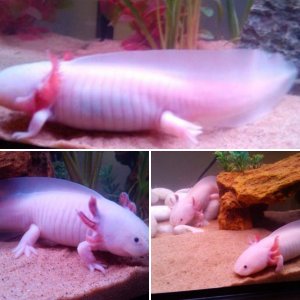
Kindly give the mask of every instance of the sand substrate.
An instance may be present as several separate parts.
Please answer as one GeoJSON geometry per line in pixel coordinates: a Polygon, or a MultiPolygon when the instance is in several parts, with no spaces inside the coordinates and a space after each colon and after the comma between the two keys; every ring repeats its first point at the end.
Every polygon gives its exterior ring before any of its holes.
{"type": "Polygon", "coordinates": [[[285,263],[283,271],[280,273],[274,273],[274,267],[270,267],[261,272],[251,276],[244,278],[238,276],[233,273],[233,266],[238,256],[249,246],[248,240],[256,234],[258,234],[263,237],[269,234],[269,231],[262,229],[255,229],[240,231],[219,230],[217,221],[212,221],[208,226],[204,227],[204,233],[188,233],[180,235],[162,234],[152,239],[152,272],[151,293],[160,293],[195,290],[224,287],[247,284],[254,284],[270,282],[296,280],[300,280],[300,257],[292,260],[285,263]]]}
{"type": "Polygon", "coordinates": [[[105,275],[97,271],[91,272],[81,264],[76,249],[64,247],[48,247],[41,245],[37,246],[38,255],[29,257],[29,258],[24,255],[17,259],[14,258],[11,249],[17,245],[17,242],[0,242],[0,299],[4,300],[25,299],[87,299],[91,300],[96,299],[104,300],[109,299],[128,299],[149,293],[149,278],[148,267],[120,261],[116,261],[116,257],[108,254],[104,256],[103,262],[109,266],[105,275]]]}
{"type": "MultiPolygon", "coordinates": [[[[280,148],[285,149],[300,148],[300,120],[299,116],[300,106],[300,97],[288,95],[270,114],[253,124],[244,126],[238,128],[207,131],[199,137],[199,143],[195,146],[175,138],[154,132],[128,133],[91,132],[68,128],[62,125],[48,123],[36,137],[22,142],[46,148],[98,148],[115,149],[120,148],[125,149],[186,148],[214,149],[219,148],[261,148],[265,149],[280,148]]],[[[58,55],[62,55],[66,52],[71,52],[76,56],[116,51],[122,50],[119,42],[113,41],[100,42],[96,41],[83,41],[50,33],[45,35],[42,39],[27,41],[22,40],[18,37],[8,36],[0,37],[0,70],[11,65],[38,61],[47,59],[46,49],[58,55]]],[[[27,129],[30,119],[22,113],[16,112],[0,107],[0,138],[7,141],[11,141],[11,134],[16,131],[23,131],[27,129]]],[[[202,43],[199,47],[209,49],[229,48],[233,45],[222,42],[202,43]]]]}

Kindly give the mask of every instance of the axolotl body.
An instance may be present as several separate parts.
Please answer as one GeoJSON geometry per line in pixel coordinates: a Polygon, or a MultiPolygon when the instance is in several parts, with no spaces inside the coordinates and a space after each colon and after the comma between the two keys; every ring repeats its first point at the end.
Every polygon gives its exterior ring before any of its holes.
{"type": "Polygon", "coordinates": [[[275,272],[282,271],[284,262],[300,255],[300,220],[286,224],[259,241],[253,242],[238,258],[234,266],[234,272],[241,276],[248,276],[263,270],[268,266],[276,266],[275,272]]]}
{"type": "Polygon", "coordinates": [[[296,68],[284,60],[281,55],[267,53],[260,50],[240,49],[233,49],[220,51],[178,50],[159,50],[119,52],[78,58],[71,61],[60,61],[52,55],[51,60],[9,67],[0,72],[0,105],[29,114],[32,118],[27,131],[13,133],[13,139],[26,139],[37,135],[44,125],[49,120],[80,129],[130,132],[128,131],[156,130],[194,142],[202,131],[202,127],[232,127],[251,122],[272,110],[290,88],[297,74],[296,68]]]}
{"type": "Polygon", "coordinates": [[[95,191],[81,185],[61,179],[37,177],[25,177],[0,180],[0,231],[25,232],[18,245],[14,250],[16,258],[24,253],[28,256],[32,253],[36,253],[34,246],[39,237],[63,245],[76,247],[81,259],[90,270],[96,269],[105,272],[104,266],[96,260],[92,252],[96,250],[109,252],[123,257],[139,257],[148,255],[148,228],[143,221],[134,214],[135,206],[122,194],[122,206],[105,198],[95,191]]]}
{"type": "Polygon", "coordinates": [[[197,227],[200,226],[206,225],[208,221],[213,219],[217,217],[219,206],[219,190],[217,185],[215,176],[207,176],[202,179],[191,188],[187,192],[185,197],[178,197],[171,205],[170,223],[174,226],[181,225],[193,225],[197,227]]]}

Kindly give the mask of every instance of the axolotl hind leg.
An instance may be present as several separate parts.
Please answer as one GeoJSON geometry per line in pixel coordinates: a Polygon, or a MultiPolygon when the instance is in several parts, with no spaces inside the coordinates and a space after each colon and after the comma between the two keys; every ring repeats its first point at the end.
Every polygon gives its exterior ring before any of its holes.
{"type": "Polygon", "coordinates": [[[29,257],[32,254],[38,254],[33,246],[36,242],[38,239],[40,235],[40,230],[37,225],[33,224],[32,224],[26,233],[24,234],[17,247],[13,249],[13,253],[14,253],[16,258],[20,257],[23,253],[24,254],[29,257]]]}
{"type": "Polygon", "coordinates": [[[160,125],[159,129],[164,132],[168,134],[182,138],[193,144],[197,144],[198,142],[197,138],[202,132],[202,127],[185,120],[177,116],[173,113],[169,111],[165,111],[162,115],[160,119],[160,125]]]}

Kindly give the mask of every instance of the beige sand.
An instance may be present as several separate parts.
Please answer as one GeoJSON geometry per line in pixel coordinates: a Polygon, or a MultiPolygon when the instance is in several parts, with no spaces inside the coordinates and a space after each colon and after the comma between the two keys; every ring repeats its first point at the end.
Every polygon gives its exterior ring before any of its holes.
{"type": "Polygon", "coordinates": [[[106,255],[104,260],[109,266],[105,275],[99,272],[91,272],[81,264],[75,249],[64,247],[51,247],[41,246],[37,247],[38,255],[29,257],[23,256],[15,260],[11,252],[12,248],[16,246],[18,242],[0,242],[0,299],[81,299],[85,296],[89,299],[130,299],[144,294],[148,294],[149,288],[148,267],[134,265],[120,261],[116,261],[116,257],[111,255],[106,255]]]}
{"type": "MultiPolygon", "coordinates": [[[[157,133],[144,132],[140,133],[112,133],[83,131],[56,124],[47,124],[37,136],[23,142],[47,148],[98,148],[115,149],[120,148],[125,149],[186,148],[216,149],[241,148],[285,149],[300,148],[300,120],[299,116],[300,106],[300,96],[286,96],[284,100],[268,115],[254,124],[231,129],[223,129],[207,132],[200,136],[198,145],[191,145],[179,139],[157,133]]],[[[69,50],[77,56],[103,52],[117,51],[121,50],[120,43],[113,41],[98,42],[94,41],[88,42],[48,33],[44,38],[33,41],[23,41],[15,37],[0,37],[0,70],[11,65],[47,59],[46,50],[50,50],[54,53],[61,54],[69,50]]],[[[23,131],[27,129],[30,119],[23,114],[0,108],[0,138],[11,142],[11,134],[16,131],[23,131]]],[[[221,42],[201,44],[200,47],[212,49],[232,47],[232,44],[221,42]]]]}
{"type": "Polygon", "coordinates": [[[241,278],[234,274],[232,270],[235,261],[242,251],[248,247],[248,239],[258,232],[262,238],[267,235],[269,231],[262,229],[256,229],[241,231],[232,231],[218,230],[217,221],[213,221],[210,225],[204,228],[205,232],[196,234],[190,233],[179,235],[162,234],[152,239],[152,293],[159,293],[194,290],[233,286],[234,285],[250,284],[268,282],[292,280],[300,280],[300,258],[295,259],[285,263],[284,270],[280,273],[274,273],[274,266],[266,269],[260,273],[246,278],[241,278]]]}

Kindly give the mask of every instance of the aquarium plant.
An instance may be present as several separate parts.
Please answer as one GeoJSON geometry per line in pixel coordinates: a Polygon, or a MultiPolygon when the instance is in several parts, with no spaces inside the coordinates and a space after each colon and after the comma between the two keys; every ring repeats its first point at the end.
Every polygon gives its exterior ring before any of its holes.
{"type": "Polygon", "coordinates": [[[260,154],[254,154],[250,155],[249,152],[245,151],[216,151],[215,154],[216,158],[218,162],[224,170],[224,171],[231,172],[242,172],[248,169],[253,169],[257,168],[261,166],[264,155],[260,154]]]}
{"type": "MultiPolygon", "coordinates": [[[[137,1],[129,0],[110,0],[111,5],[111,9],[103,9],[106,1],[100,0],[100,6],[114,25],[118,21],[127,21],[136,33],[130,38],[123,41],[123,46],[127,49],[156,48],[195,48],[200,32],[200,22],[201,0],[188,1],[178,0],[141,0],[137,1]]],[[[201,9],[203,13],[210,15],[211,11],[204,8],[201,9]]]]}
{"type": "MultiPolygon", "coordinates": [[[[238,18],[238,16],[236,6],[237,1],[235,0],[226,0],[225,3],[226,7],[227,17],[228,27],[231,35],[231,39],[233,40],[237,40],[240,38],[241,30],[243,26],[243,25],[247,19],[251,8],[253,4],[254,0],[245,0],[245,8],[241,19],[238,18]]],[[[224,12],[221,8],[220,12],[223,17],[224,13],[224,12]]]]}
{"type": "Polygon", "coordinates": [[[138,211],[140,216],[144,219],[148,218],[149,212],[148,202],[149,196],[149,152],[147,151],[134,152],[130,151],[126,152],[125,151],[116,152],[116,158],[120,163],[128,166],[131,171],[126,181],[126,186],[125,188],[128,192],[130,199],[134,200],[137,205],[138,211]]]}
{"type": "Polygon", "coordinates": [[[235,0],[225,0],[225,2],[218,0],[211,1],[212,7],[204,6],[201,0],[118,0],[99,0],[101,12],[110,20],[112,25],[116,24],[119,21],[128,22],[135,33],[135,34],[122,42],[123,47],[128,50],[153,48],[152,49],[186,48],[192,49],[197,47],[197,42],[200,38],[209,40],[214,38],[211,32],[200,27],[201,14],[206,17],[212,17],[215,15],[214,8],[216,7],[218,23],[226,16],[232,40],[236,40],[240,37],[241,28],[249,13],[254,0],[247,0],[242,18],[238,18],[235,0]]]}
{"type": "Polygon", "coordinates": [[[10,35],[16,34],[20,35],[24,38],[35,37],[46,31],[46,29],[36,24],[39,21],[45,21],[50,22],[54,20],[55,16],[57,10],[69,7],[71,4],[71,0],[0,0],[0,33],[10,35]]]}
{"type": "MultiPolygon", "coordinates": [[[[99,191],[105,198],[118,202],[120,193],[124,191],[116,181],[116,177],[113,172],[113,165],[103,165],[102,162],[104,152],[98,151],[86,152],[66,151],[68,152],[54,153],[52,154],[53,164],[55,169],[55,173],[58,178],[69,179],[73,181],[99,191]]],[[[148,207],[149,174],[149,156],[148,152],[126,152],[122,151],[122,155],[129,153],[129,159],[125,160],[120,159],[116,151],[116,160],[125,165],[128,165],[131,171],[124,190],[129,194],[130,199],[136,203],[137,205],[139,215],[143,218],[148,218],[148,207]]]]}

